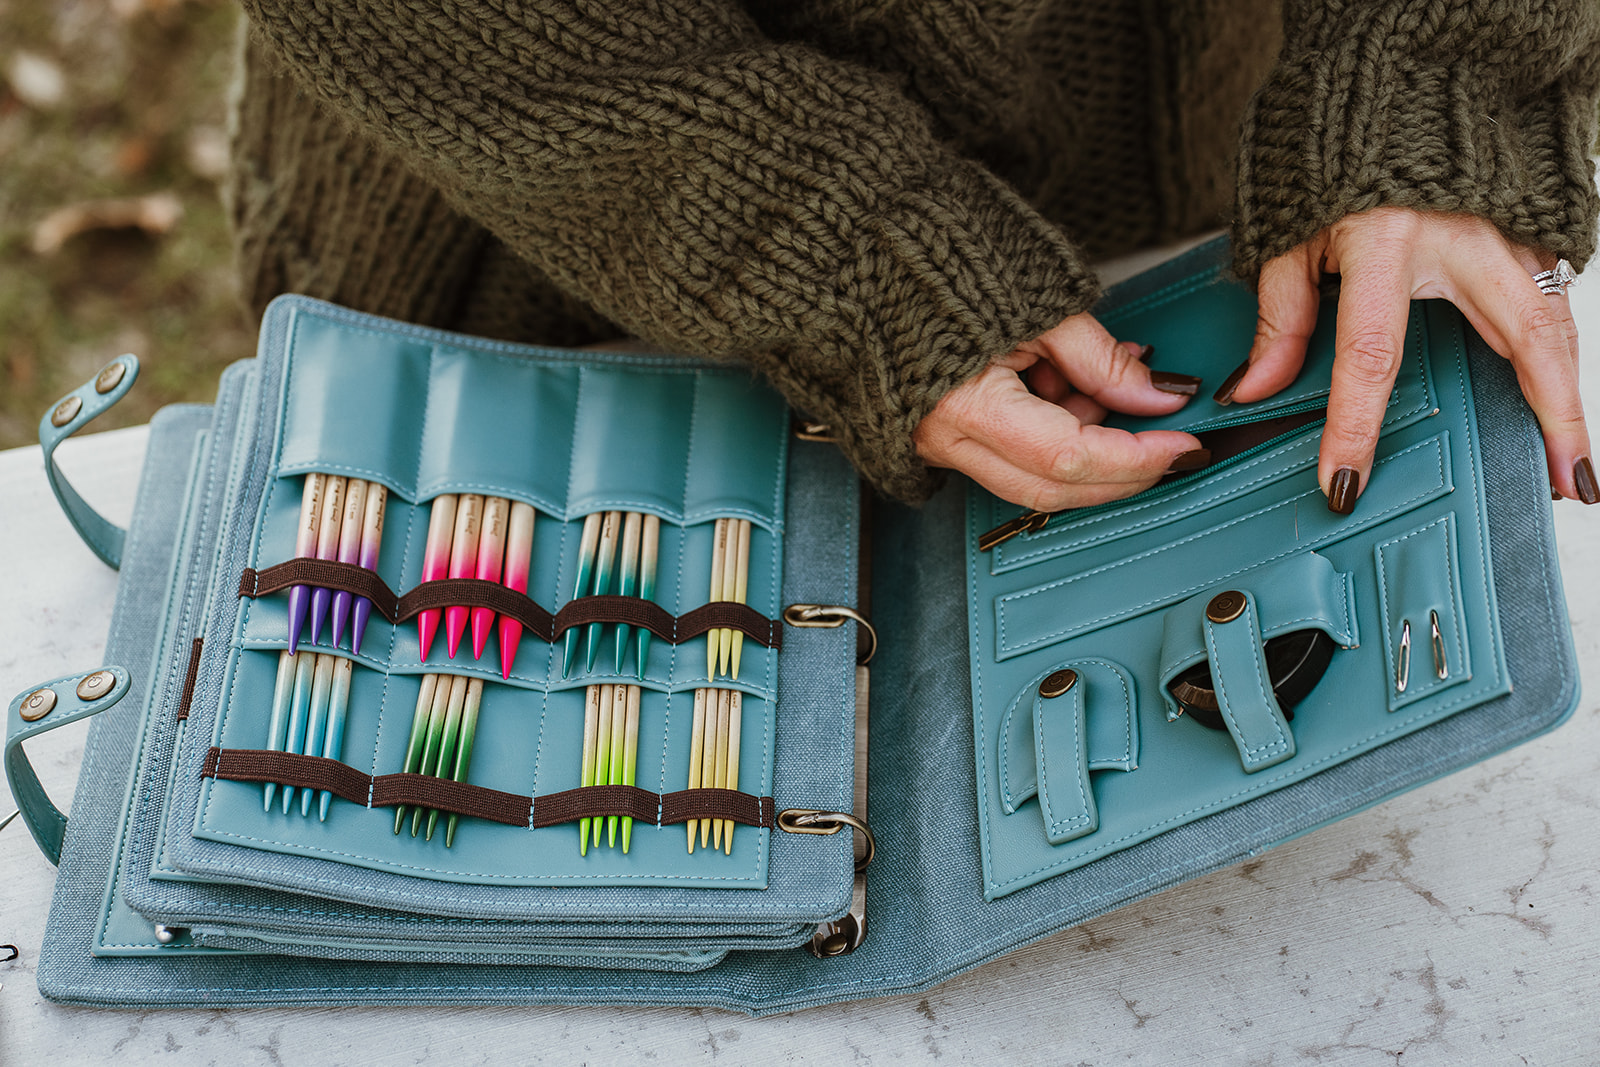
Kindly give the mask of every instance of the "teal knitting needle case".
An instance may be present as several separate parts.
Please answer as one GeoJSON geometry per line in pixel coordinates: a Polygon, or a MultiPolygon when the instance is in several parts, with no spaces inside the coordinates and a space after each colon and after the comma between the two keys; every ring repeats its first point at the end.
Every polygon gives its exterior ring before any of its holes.
{"type": "MultiPolygon", "coordinates": [[[[1157,425],[1197,432],[1220,460],[1122,503],[1036,516],[958,483],[921,509],[859,504],[853,475],[833,447],[795,436],[783,404],[735,369],[659,357],[517,348],[393,323],[288,297],[268,313],[258,357],[228,370],[214,406],[169,408],[154,421],[138,505],[127,533],[103,523],[59,481],[68,516],[123,576],[103,671],[33,687],[10,703],[6,768],[31,829],[61,869],[38,977],[52,999],[113,1006],[317,1003],[596,1003],[713,1005],[760,1013],[924,988],[1053,932],[1252,854],[1553,728],[1576,706],[1576,673],[1555,556],[1542,444],[1509,370],[1446,305],[1416,304],[1372,479],[1349,517],[1328,513],[1314,476],[1331,353],[1331,303],[1296,385],[1263,404],[1222,408],[1202,399],[1157,425]],[[293,688],[299,660],[287,654],[290,587],[322,581],[375,603],[350,679],[342,746],[275,738],[274,692],[293,688]],[[429,601],[424,571],[434,501],[475,496],[529,504],[537,514],[522,600],[460,580],[429,601]],[[384,486],[389,503],[372,567],[292,565],[307,478],[319,474],[384,486]],[[660,579],[648,599],[580,582],[584,517],[611,510],[659,519],[660,579]],[[589,693],[638,686],[634,785],[589,785],[580,761],[589,693]],[[475,687],[476,739],[463,777],[406,770],[413,723],[428,721],[444,676],[475,687]],[[526,621],[514,665],[418,643],[418,613],[462,601],[526,621]],[[40,729],[94,714],[71,819],[62,821],[30,779],[20,742],[40,729]],[[697,692],[738,691],[743,706],[737,787],[692,789],[697,692]],[[719,519],[751,523],[745,605],[705,614],[719,519]],[[857,743],[869,694],[854,617],[870,617],[882,644],[870,667],[870,745],[857,743]],[[739,678],[706,663],[718,627],[744,634],[739,678]],[[725,849],[687,848],[687,819],[736,827],[725,849]],[[578,828],[633,817],[627,853],[578,828]],[[615,630],[649,622],[657,631],[644,656],[615,630]]],[[[1156,363],[1219,381],[1249,350],[1254,299],[1221,276],[1227,249],[1212,244],[1115,288],[1097,311],[1116,334],[1156,344],[1156,363]]],[[[106,373],[41,425],[47,450],[121,396],[133,375],[106,373]]],[[[301,646],[331,657],[327,634],[301,646]]]]}

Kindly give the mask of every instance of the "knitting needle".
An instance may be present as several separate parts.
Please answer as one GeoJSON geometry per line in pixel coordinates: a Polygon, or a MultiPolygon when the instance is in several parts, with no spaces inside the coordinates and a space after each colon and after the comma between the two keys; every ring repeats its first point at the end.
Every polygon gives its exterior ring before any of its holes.
{"type": "MultiPolygon", "coordinates": [[[[739,520],[735,523],[738,534],[737,550],[734,554],[736,559],[736,573],[733,593],[731,599],[740,604],[747,603],[749,561],[752,526],[750,520],[739,520]]],[[[731,632],[731,673],[733,678],[737,679],[739,675],[742,647],[745,635],[742,631],[735,630],[731,632]]],[[[729,826],[730,835],[732,825],[730,821],[729,826]]]]}
{"type": "MultiPolygon", "coordinates": [[[[718,691],[715,769],[713,785],[719,789],[727,789],[728,773],[728,747],[732,691],[724,689],[718,691]]],[[[724,820],[713,820],[713,847],[720,850],[723,846],[724,820]]]]}
{"type": "MultiPolygon", "coordinates": [[[[499,584],[502,579],[502,566],[506,547],[507,525],[511,505],[507,498],[491,496],[486,498],[476,560],[476,578],[499,584]]],[[[473,657],[480,660],[494,626],[496,612],[491,608],[475,607],[470,610],[473,657]]]]}
{"type": "MultiPolygon", "coordinates": [[[[742,692],[735,690],[730,693],[730,716],[727,737],[728,766],[726,786],[729,790],[737,790],[738,786],[741,738],[742,704],[742,692]]],[[[735,824],[733,820],[725,819],[724,852],[730,855],[735,824]]]]}
{"type": "MultiPolygon", "coordinates": [[[[336,557],[342,563],[356,564],[359,556],[368,482],[362,479],[350,478],[347,482],[336,557]]],[[[334,649],[339,648],[345,626],[349,619],[353,594],[338,589],[332,595],[332,633],[331,644],[334,649]]]]}
{"type": "MultiPolygon", "coordinates": [[[[626,733],[628,707],[627,684],[618,683],[613,688],[613,702],[608,764],[606,778],[607,784],[614,785],[624,784],[626,733]]],[[[607,834],[607,847],[615,848],[619,817],[612,814],[606,818],[607,834]]]]}
{"type": "MultiPolygon", "coordinates": [[[[527,589],[535,522],[535,511],[530,505],[512,501],[508,523],[503,568],[503,584],[514,591],[525,593],[527,589]]],[[[500,659],[503,678],[509,679],[517,653],[523,628],[522,623],[508,615],[501,615],[499,621],[500,659]]]]}
{"type": "MultiPolygon", "coordinates": [[[[739,520],[728,519],[727,524],[727,537],[722,558],[722,586],[720,599],[724,601],[734,601],[738,570],[737,547],[739,520]]],[[[718,641],[719,673],[726,676],[729,671],[733,630],[729,628],[720,628],[718,641]]]]}
{"type": "MultiPolygon", "coordinates": [[[[595,784],[610,784],[609,775],[612,722],[614,712],[612,686],[600,685],[596,737],[594,776],[595,784]]],[[[598,848],[601,843],[602,831],[605,819],[599,816],[592,818],[592,846],[598,848]]]]}
{"type": "MultiPolygon", "coordinates": [[[[292,652],[284,651],[280,654],[273,695],[266,747],[268,751],[284,751],[289,716],[293,698],[297,656],[292,652]]],[[[277,788],[277,783],[267,782],[264,786],[264,811],[270,812],[273,797],[277,788]]]]}
{"type": "MultiPolygon", "coordinates": [[[[325,477],[322,473],[312,472],[305,476],[302,492],[301,508],[296,532],[295,557],[309,558],[315,555],[325,477]]],[[[288,591],[288,651],[295,654],[306,617],[311,595],[311,587],[296,584],[288,591]]]]}
{"type": "MultiPolygon", "coordinates": [[[[342,476],[327,475],[325,480],[324,495],[318,531],[316,558],[323,560],[336,560],[347,478],[342,476]]],[[[310,615],[311,643],[316,644],[320,639],[320,632],[330,606],[332,591],[323,587],[313,587],[310,615]]]]}
{"type": "MultiPolygon", "coordinates": [[[[660,519],[653,515],[645,515],[643,522],[641,541],[640,586],[639,595],[644,600],[653,601],[655,597],[658,562],[660,519]]],[[[640,627],[637,633],[637,675],[642,680],[645,674],[648,653],[652,633],[648,628],[640,627]]]]}
{"type": "MultiPolygon", "coordinates": [[[[619,594],[623,596],[634,596],[638,584],[643,516],[637,512],[626,512],[624,518],[619,570],[619,594]]],[[[617,625],[615,640],[615,672],[621,674],[623,670],[632,627],[624,622],[617,625]]]]}
{"type": "MultiPolygon", "coordinates": [[[[478,494],[461,494],[458,499],[450,556],[449,578],[472,578],[476,570],[476,559],[484,510],[484,497],[478,494]]],[[[445,609],[447,655],[453,659],[457,652],[470,615],[470,608],[463,606],[450,606],[445,609]]]]}
{"type": "MultiPolygon", "coordinates": [[[[717,722],[721,691],[717,689],[707,689],[700,788],[713,788],[717,782],[715,770],[717,743],[717,722]]],[[[703,849],[707,846],[714,820],[706,818],[700,820],[700,845],[703,849]]]]}
{"type": "MultiPolygon", "coordinates": [[[[704,687],[695,690],[691,731],[691,749],[687,788],[700,788],[702,773],[704,746],[703,741],[704,723],[706,715],[707,691],[704,687]]],[[[689,854],[694,853],[696,832],[700,820],[691,818],[687,822],[688,837],[687,845],[689,854]]]]}
{"type": "MultiPolygon", "coordinates": [[[[423,676],[416,705],[410,734],[402,767],[402,773],[416,773],[421,765],[427,726],[436,694],[439,688],[439,675],[430,673],[423,676]]],[[[407,805],[402,804],[397,806],[394,829],[396,836],[400,833],[407,805]]]]}
{"type": "MultiPolygon", "coordinates": [[[[319,653],[316,658],[312,695],[304,744],[299,751],[309,755],[320,755],[323,750],[330,709],[335,661],[340,657],[319,653]]],[[[300,793],[302,817],[309,817],[314,792],[311,788],[303,788],[300,793]]]]}
{"type": "MultiPolygon", "coordinates": [[[[422,755],[415,773],[430,776],[437,775],[438,758],[455,682],[462,680],[459,676],[441,675],[430,709],[425,731],[422,755]]],[[[418,807],[412,814],[411,836],[415,838],[420,833],[422,817],[428,809],[418,807]]]]}
{"type": "MultiPolygon", "coordinates": [[[[295,681],[290,715],[283,748],[284,752],[300,752],[303,746],[306,724],[312,697],[314,671],[316,654],[309,652],[297,653],[295,681]]],[[[295,789],[293,785],[283,785],[282,811],[286,816],[289,812],[295,789]]]]}
{"type": "MultiPolygon", "coordinates": [[[[451,685],[440,740],[435,757],[431,763],[425,750],[423,773],[440,778],[446,777],[446,768],[452,768],[458,740],[459,729],[469,680],[463,676],[451,676],[451,685]]],[[[429,809],[425,839],[430,842],[436,827],[439,814],[438,809],[429,809]]],[[[430,731],[430,750],[434,740],[430,731]]],[[[413,826],[414,834],[416,826],[415,820],[413,826]]]]}
{"type": "MultiPolygon", "coordinates": [[[[638,685],[628,685],[626,720],[624,736],[624,754],[622,784],[632,786],[636,784],[637,751],[641,690],[638,685]]],[[[630,849],[632,820],[631,816],[624,816],[621,821],[622,831],[622,850],[626,855],[630,849]]]]}
{"type": "MultiPolygon", "coordinates": [[[[421,580],[425,582],[445,578],[448,573],[458,496],[454,494],[445,494],[433,499],[423,561],[421,580]]],[[[436,608],[422,611],[418,617],[420,661],[426,661],[439,623],[441,611],[436,608]]]]}
{"type": "MultiPolygon", "coordinates": [[[[457,782],[466,782],[475,738],[475,732],[483,690],[483,680],[471,679],[467,685],[462,717],[458,732],[459,740],[451,778],[457,782]]],[[[459,819],[458,813],[449,813],[444,844],[451,848],[459,819]]]]}
{"type": "MultiPolygon", "coordinates": [[[[334,657],[334,663],[327,730],[321,754],[326,759],[339,760],[341,756],[353,669],[352,661],[343,657],[334,657]]],[[[333,793],[324,788],[319,795],[319,821],[326,821],[333,793]]]]}
{"type": "MultiPolygon", "coordinates": [[[[387,488],[375,481],[368,483],[366,504],[362,527],[359,565],[364,569],[375,572],[381,548],[386,507],[387,488]]],[[[372,610],[372,602],[367,597],[355,597],[352,648],[353,653],[359,654],[366,626],[372,610]]]]}
{"type": "MultiPolygon", "coordinates": [[[[728,519],[716,519],[713,536],[714,540],[709,589],[708,602],[717,602],[723,599],[723,574],[728,534],[728,519]]],[[[714,628],[707,632],[707,645],[708,662],[707,673],[708,681],[715,681],[717,656],[720,647],[721,629],[714,628]]]]}
{"type": "MultiPolygon", "coordinates": [[[[603,595],[609,592],[622,525],[622,513],[618,511],[607,511],[602,523],[591,595],[603,595]]],[[[604,623],[594,622],[587,626],[587,651],[586,670],[593,671],[598,656],[604,623]]]]}
{"type": "MultiPolygon", "coordinates": [[[[603,513],[594,513],[585,517],[580,539],[573,599],[584,596],[588,591],[603,518],[603,513]]],[[[563,678],[570,674],[577,647],[579,628],[575,626],[567,630],[565,638],[563,678]]]]}
{"type": "MultiPolygon", "coordinates": [[[[585,709],[580,786],[587,787],[595,785],[596,752],[602,686],[591,684],[585,690],[585,709]]],[[[580,856],[587,855],[591,817],[582,817],[580,821],[580,856]]]]}

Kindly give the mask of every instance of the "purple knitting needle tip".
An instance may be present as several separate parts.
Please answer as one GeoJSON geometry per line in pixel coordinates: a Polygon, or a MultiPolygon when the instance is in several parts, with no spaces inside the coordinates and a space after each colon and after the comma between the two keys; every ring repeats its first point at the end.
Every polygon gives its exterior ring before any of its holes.
{"type": "MultiPolygon", "coordinates": [[[[316,558],[323,560],[336,560],[346,483],[345,476],[327,475],[325,479],[324,497],[316,544],[316,558]]],[[[311,641],[314,645],[320,641],[320,633],[331,603],[332,591],[322,587],[313,587],[310,614],[311,641]]]]}
{"type": "MultiPolygon", "coordinates": [[[[339,537],[337,557],[340,562],[356,564],[359,554],[368,483],[364,479],[350,478],[347,483],[339,537]]],[[[332,646],[337,649],[340,645],[346,624],[349,620],[353,595],[346,590],[334,591],[332,603],[332,646]]]]}
{"type": "MultiPolygon", "coordinates": [[[[359,564],[364,569],[375,572],[382,540],[385,514],[387,488],[376,482],[371,482],[368,486],[360,543],[359,564]]],[[[367,622],[371,614],[372,604],[367,597],[355,597],[352,651],[359,654],[367,622]]]]}
{"type": "MultiPolygon", "coordinates": [[[[307,474],[304,480],[300,515],[296,533],[295,556],[304,558],[315,556],[325,478],[324,474],[313,472],[307,474]]],[[[295,585],[288,590],[288,650],[295,654],[305,620],[311,591],[306,585],[295,585]]]]}

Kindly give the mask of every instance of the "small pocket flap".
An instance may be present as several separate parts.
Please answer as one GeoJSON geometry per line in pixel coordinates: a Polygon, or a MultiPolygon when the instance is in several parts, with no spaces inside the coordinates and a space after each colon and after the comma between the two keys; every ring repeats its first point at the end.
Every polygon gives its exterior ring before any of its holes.
{"type": "MultiPolygon", "coordinates": [[[[1073,689],[1079,691],[1084,704],[1084,746],[1088,771],[1136,770],[1138,755],[1138,730],[1134,682],[1126,670],[1106,659],[1080,659],[1040,673],[1018,692],[1007,711],[1001,729],[997,766],[1003,808],[1008,815],[1038,793],[1041,770],[1035,727],[1039,705],[1050,702],[1039,694],[1045,680],[1068,668],[1078,675],[1073,689]]],[[[1052,734],[1061,744],[1070,742],[1065,736],[1052,734]]]]}

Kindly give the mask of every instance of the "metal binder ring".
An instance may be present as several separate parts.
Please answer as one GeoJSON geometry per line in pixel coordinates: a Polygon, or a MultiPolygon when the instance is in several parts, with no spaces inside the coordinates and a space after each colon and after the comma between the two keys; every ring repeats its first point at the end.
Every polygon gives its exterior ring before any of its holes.
{"type": "Polygon", "coordinates": [[[866,654],[857,661],[862,666],[870,662],[878,646],[878,638],[874,627],[865,617],[851,607],[838,605],[794,604],[785,608],[782,616],[785,623],[798,628],[836,628],[842,626],[846,619],[853,620],[865,629],[869,637],[869,645],[866,654]]]}
{"type": "Polygon", "coordinates": [[[776,822],[779,828],[790,833],[828,835],[833,835],[846,826],[860,832],[865,842],[865,853],[855,862],[855,870],[859,872],[865,870],[875,856],[876,848],[874,834],[866,823],[852,814],[840,812],[803,809],[786,809],[777,815],[776,822]]]}

